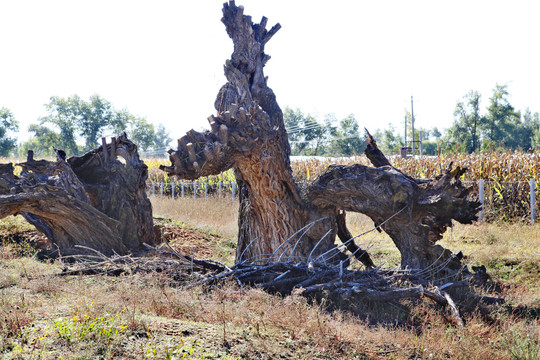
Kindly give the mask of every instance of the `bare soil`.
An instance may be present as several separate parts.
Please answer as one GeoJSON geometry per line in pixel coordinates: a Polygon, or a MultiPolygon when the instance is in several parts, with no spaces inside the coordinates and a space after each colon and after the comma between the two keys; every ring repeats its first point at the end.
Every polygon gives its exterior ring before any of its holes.
{"type": "MultiPolygon", "coordinates": [[[[224,239],[219,236],[194,229],[182,224],[174,223],[159,218],[155,220],[155,233],[160,239],[160,244],[168,243],[177,253],[188,255],[198,259],[205,259],[213,257],[216,254],[217,248],[224,239]]],[[[52,245],[45,235],[36,230],[28,229],[10,229],[0,228],[0,243],[7,243],[26,244],[36,249],[45,250],[51,249],[52,245]]]]}
{"type": "Polygon", "coordinates": [[[155,224],[155,228],[161,239],[162,244],[166,242],[176,251],[181,254],[187,255],[199,259],[207,259],[213,257],[217,250],[218,244],[224,239],[216,235],[207,233],[174,223],[169,223],[158,219],[155,224]]]}
{"type": "Polygon", "coordinates": [[[4,228],[0,227],[0,243],[7,243],[11,242],[19,244],[27,244],[37,249],[50,249],[52,245],[45,235],[37,230],[23,229],[14,229],[8,230],[4,228]]]}

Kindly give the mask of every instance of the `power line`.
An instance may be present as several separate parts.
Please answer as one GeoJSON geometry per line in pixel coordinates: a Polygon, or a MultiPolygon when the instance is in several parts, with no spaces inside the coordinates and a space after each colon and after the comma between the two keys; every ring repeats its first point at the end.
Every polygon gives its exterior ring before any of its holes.
{"type": "MultiPolygon", "coordinates": [[[[350,136],[336,137],[328,139],[323,139],[319,141],[323,142],[326,142],[343,140],[355,138],[360,138],[360,136],[356,135],[354,136],[350,136]]],[[[320,140],[314,139],[313,140],[297,141],[289,141],[289,143],[295,143],[293,144],[304,143],[315,143],[320,140]]]]}
{"type": "Polygon", "coordinates": [[[286,129],[289,134],[294,134],[305,131],[309,130],[320,129],[324,129],[322,128],[324,127],[319,124],[310,124],[309,126],[303,127],[298,126],[298,125],[287,128],[286,126],[286,129]]]}

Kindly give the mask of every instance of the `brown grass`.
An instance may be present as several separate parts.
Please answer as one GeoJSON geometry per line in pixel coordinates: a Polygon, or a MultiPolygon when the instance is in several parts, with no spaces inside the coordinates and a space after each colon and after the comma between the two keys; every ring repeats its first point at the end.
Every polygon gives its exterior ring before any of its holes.
{"type": "Polygon", "coordinates": [[[256,289],[241,289],[232,284],[212,291],[201,288],[186,291],[168,286],[168,281],[163,275],[83,278],[39,277],[41,270],[28,274],[28,262],[36,262],[30,258],[6,265],[17,284],[1,291],[0,298],[0,350],[13,358],[77,359],[86,358],[118,358],[129,359],[186,358],[265,359],[284,358],[307,359],[325,358],[362,359],[532,359],[539,347],[538,320],[526,321],[509,316],[502,318],[503,322],[488,324],[476,317],[467,318],[467,327],[457,328],[449,324],[439,312],[427,306],[419,308],[415,316],[422,320],[416,329],[376,325],[339,311],[329,313],[320,306],[308,303],[305,298],[295,295],[284,298],[271,295],[256,289]],[[117,332],[110,336],[103,335],[103,324],[117,332]],[[26,264],[26,273],[20,269],[21,263],[26,264]],[[94,330],[87,330],[90,323],[94,323],[94,330]]]}
{"type": "MultiPolygon", "coordinates": [[[[463,250],[470,264],[485,264],[495,280],[503,282],[502,293],[513,306],[526,305],[537,313],[523,317],[508,312],[503,305],[492,314],[494,322],[488,322],[474,315],[465,316],[466,326],[462,328],[454,326],[441,311],[428,303],[416,308],[409,320],[417,325],[413,328],[380,325],[340,311],[328,312],[322,305],[312,304],[302,297],[294,294],[285,298],[268,294],[258,289],[239,288],[235,283],[212,289],[200,288],[185,290],[171,286],[165,274],[121,276],[63,277],[50,275],[61,271],[62,263],[37,261],[31,248],[13,243],[5,239],[0,250],[0,352],[4,358],[25,359],[113,359],[239,359],[468,359],[535,359],[540,349],[540,323],[538,317],[540,298],[538,266],[539,226],[482,224],[470,226],[458,225],[446,234],[441,243],[454,251],[463,250]]],[[[231,238],[236,236],[237,205],[230,199],[184,200],[164,200],[152,198],[155,213],[231,238]]],[[[398,252],[386,235],[373,232],[358,239],[360,245],[369,249],[376,263],[392,266],[399,262],[398,252]]],[[[372,222],[363,216],[348,214],[348,224],[353,235],[373,228],[372,222]]],[[[0,225],[4,233],[18,230],[18,219],[14,218],[0,225]]]]}
{"type": "Polygon", "coordinates": [[[162,198],[159,196],[149,196],[152,203],[154,216],[164,217],[172,220],[184,223],[195,228],[216,233],[223,237],[230,239],[236,239],[237,233],[238,200],[233,201],[231,195],[220,199],[215,196],[210,196],[205,199],[201,198],[195,199],[191,197],[178,198],[174,200],[169,197],[162,198]]]}

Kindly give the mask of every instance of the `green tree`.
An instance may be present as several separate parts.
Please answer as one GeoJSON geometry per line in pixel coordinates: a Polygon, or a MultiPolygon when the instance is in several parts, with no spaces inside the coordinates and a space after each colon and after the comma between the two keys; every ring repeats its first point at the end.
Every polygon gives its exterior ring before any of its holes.
{"type": "Polygon", "coordinates": [[[521,136],[522,134],[522,126],[520,113],[515,110],[508,100],[509,94],[507,85],[499,85],[497,84],[493,90],[489,105],[487,109],[487,114],[481,128],[485,139],[483,147],[498,147],[511,148],[524,147],[521,136]]]}
{"type": "Polygon", "coordinates": [[[339,122],[339,125],[335,131],[332,148],[334,152],[334,155],[346,155],[348,156],[362,153],[366,146],[364,136],[359,133],[359,125],[353,114],[350,114],[339,122]]]}
{"type": "Polygon", "coordinates": [[[422,145],[422,149],[423,155],[438,155],[439,145],[437,141],[427,140],[429,141],[423,141],[422,145]]]}
{"type": "Polygon", "coordinates": [[[69,154],[76,155],[80,153],[80,149],[76,143],[76,132],[77,120],[75,115],[78,112],[76,103],[72,100],[74,99],[57,97],[53,96],[45,106],[48,112],[47,116],[39,118],[40,128],[30,126],[29,131],[34,132],[40,141],[43,140],[38,136],[45,134],[49,137],[47,140],[52,139],[56,142],[52,146],[65,150],[69,154]],[[53,138],[48,130],[55,132],[59,135],[53,138]],[[47,125],[52,126],[52,129],[48,128],[47,125]],[[44,126],[47,130],[43,129],[44,126]]]}
{"type": "Polygon", "coordinates": [[[285,125],[287,129],[289,140],[291,144],[291,155],[308,155],[312,156],[323,155],[328,151],[325,145],[332,136],[335,131],[334,123],[336,118],[331,114],[325,115],[324,120],[320,121],[310,114],[304,115],[299,109],[293,110],[287,107],[283,114],[285,125]]]}
{"type": "Polygon", "coordinates": [[[536,151],[540,151],[540,115],[538,112],[532,113],[529,108],[526,108],[523,115],[523,123],[525,130],[529,135],[530,141],[530,147],[535,149],[536,151]]]}
{"type": "Polygon", "coordinates": [[[321,143],[317,143],[320,155],[326,155],[324,156],[332,155],[332,139],[338,136],[337,131],[337,127],[336,125],[338,122],[334,114],[326,114],[321,124],[325,131],[319,138],[320,142],[321,143]]]}
{"type": "Polygon", "coordinates": [[[537,144],[536,142],[535,135],[540,132],[540,116],[538,112],[532,113],[528,107],[523,112],[521,125],[518,130],[519,134],[518,135],[522,140],[521,147],[526,150],[533,148],[537,148],[537,144]]]}
{"type": "Polygon", "coordinates": [[[76,106],[75,110],[77,111],[76,116],[79,135],[83,137],[85,143],[83,150],[88,151],[99,145],[99,139],[104,132],[111,132],[120,128],[125,128],[126,125],[125,118],[115,110],[113,108],[110,102],[102,98],[99,95],[95,94],[90,97],[88,102],[81,99],[76,95],[72,97],[76,106]]]}
{"type": "Polygon", "coordinates": [[[130,137],[143,151],[148,149],[165,147],[171,140],[164,126],[160,125],[157,130],[144,118],[135,116],[125,109],[115,110],[110,102],[97,95],[92,95],[88,101],[83,100],[77,94],[66,98],[58,97],[51,97],[50,103],[46,104],[47,116],[41,117],[38,124],[34,124],[29,127],[29,131],[34,133],[34,138],[22,145],[21,152],[25,152],[30,148],[38,155],[48,156],[53,155],[53,147],[63,149],[70,155],[78,155],[82,152],[91,150],[100,144],[99,138],[107,134],[118,134],[122,131],[126,131],[130,137]]]}
{"type": "Polygon", "coordinates": [[[433,127],[431,131],[431,134],[437,141],[441,138],[442,134],[437,127],[433,127]]]}
{"type": "Polygon", "coordinates": [[[291,155],[300,155],[307,145],[307,143],[304,139],[303,129],[304,115],[298,107],[294,110],[287,106],[283,112],[283,118],[285,126],[286,127],[291,147],[291,155]]]}
{"type": "Polygon", "coordinates": [[[400,154],[402,146],[404,146],[402,138],[393,125],[390,122],[384,130],[378,130],[374,133],[374,137],[378,144],[378,145],[382,152],[388,155],[393,154],[400,154]]]}
{"type": "Polygon", "coordinates": [[[133,142],[137,144],[138,148],[143,151],[146,151],[150,149],[154,148],[155,140],[155,132],[153,124],[148,123],[146,119],[141,117],[131,116],[128,123],[128,127],[126,131],[133,142]]]}
{"type": "Polygon", "coordinates": [[[39,157],[47,157],[54,156],[54,148],[63,149],[61,135],[57,132],[45,126],[37,124],[33,124],[29,126],[28,131],[34,134],[34,136],[19,147],[19,156],[23,157],[27,155],[28,150],[33,150],[35,155],[39,157]]]}
{"type": "Polygon", "coordinates": [[[154,141],[154,147],[157,149],[164,149],[170,147],[170,143],[174,140],[170,137],[170,133],[165,127],[163,124],[158,124],[155,130],[154,141]]]}
{"type": "Polygon", "coordinates": [[[481,95],[476,91],[471,90],[457,103],[454,112],[454,121],[448,132],[449,142],[463,152],[471,153],[480,148],[479,128],[484,125],[485,120],[480,113],[480,109],[481,95]]]}
{"type": "Polygon", "coordinates": [[[5,108],[0,108],[0,156],[7,156],[11,154],[16,147],[16,139],[9,136],[9,132],[14,132],[18,131],[18,123],[9,109],[5,108]]]}
{"type": "Polygon", "coordinates": [[[325,139],[326,130],[315,118],[309,114],[304,118],[303,127],[304,141],[307,141],[312,151],[310,151],[312,156],[317,156],[318,151],[321,144],[325,139]]]}

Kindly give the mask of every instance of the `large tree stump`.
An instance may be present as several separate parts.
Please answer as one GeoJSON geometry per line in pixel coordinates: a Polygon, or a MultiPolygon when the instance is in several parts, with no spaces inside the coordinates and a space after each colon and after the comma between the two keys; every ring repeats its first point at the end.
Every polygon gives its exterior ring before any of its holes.
{"type": "MultiPolygon", "coordinates": [[[[211,129],[202,133],[192,130],[178,140],[178,150],[169,150],[172,166],[162,166],[162,170],[185,179],[194,179],[234,168],[241,188],[240,193],[239,233],[237,253],[237,263],[248,259],[266,261],[288,259],[310,260],[321,254],[334,261],[344,259],[328,251],[333,248],[336,235],[350,234],[344,224],[343,211],[356,211],[369,215],[377,225],[399,213],[382,227],[392,238],[401,252],[403,267],[424,268],[439,259],[446,262],[448,269],[459,269],[460,261],[453,254],[434,243],[451,223],[452,219],[466,223],[475,220],[479,204],[468,197],[469,191],[459,180],[462,169],[451,170],[437,180],[416,180],[392,168],[371,138],[366,153],[376,168],[358,165],[332,167],[302,193],[293,178],[289,160],[290,148],[281,110],[263,72],[264,65],[271,58],[263,52],[265,45],[280,28],[279,23],[267,31],[267,20],[264,16],[260,23],[252,23],[251,17],[244,15],[243,8],[231,1],[224,4],[222,21],[234,45],[234,51],[225,64],[225,75],[228,82],[220,89],[214,105],[218,113],[208,118],[211,129]]],[[[364,264],[369,265],[371,260],[364,259],[364,264]]]]}
{"type": "Polygon", "coordinates": [[[12,164],[0,164],[0,219],[9,215],[20,214],[48,237],[58,252],[63,255],[86,253],[84,249],[75,246],[80,245],[108,254],[122,254],[143,249],[143,243],[154,244],[154,237],[151,205],[145,193],[145,184],[147,177],[147,167],[138,157],[136,146],[123,134],[116,139],[80,157],[72,157],[66,161],[64,152],[57,149],[57,161],[34,160],[30,151],[27,161],[18,165],[23,169],[20,177],[14,176],[12,164]],[[123,158],[124,162],[119,161],[117,157],[123,158]]]}

